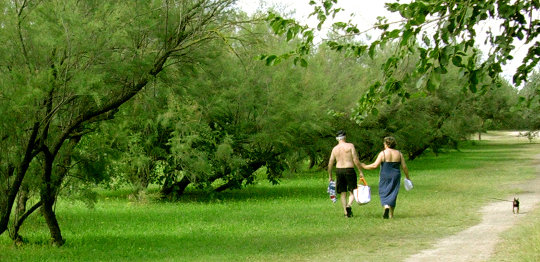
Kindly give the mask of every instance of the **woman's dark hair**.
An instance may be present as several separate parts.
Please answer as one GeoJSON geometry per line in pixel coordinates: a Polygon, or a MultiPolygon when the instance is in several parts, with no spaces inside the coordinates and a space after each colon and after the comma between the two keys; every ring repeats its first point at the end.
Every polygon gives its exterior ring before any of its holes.
{"type": "Polygon", "coordinates": [[[396,144],[396,139],[394,137],[390,136],[389,137],[385,137],[384,139],[384,143],[390,148],[395,149],[397,142],[396,144]]]}

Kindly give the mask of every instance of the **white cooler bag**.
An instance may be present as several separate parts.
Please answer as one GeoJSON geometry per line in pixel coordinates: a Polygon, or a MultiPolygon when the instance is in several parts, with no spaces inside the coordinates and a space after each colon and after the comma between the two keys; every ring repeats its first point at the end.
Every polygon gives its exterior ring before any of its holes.
{"type": "Polygon", "coordinates": [[[365,185],[358,184],[356,189],[353,190],[353,194],[356,202],[361,205],[369,203],[371,200],[371,195],[370,188],[364,178],[361,178],[361,180],[364,184],[365,185]]]}

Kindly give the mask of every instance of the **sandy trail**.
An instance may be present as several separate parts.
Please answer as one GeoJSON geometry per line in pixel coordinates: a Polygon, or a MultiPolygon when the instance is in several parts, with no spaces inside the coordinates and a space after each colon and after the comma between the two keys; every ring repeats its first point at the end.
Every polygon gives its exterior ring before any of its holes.
{"type": "Polygon", "coordinates": [[[530,212],[539,206],[540,200],[540,155],[536,156],[537,162],[536,167],[537,177],[533,180],[527,182],[516,186],[517,190],[514,188],[509,189],[513,192],[520,192],[515,196],[519,197],[520,203],[520,214],[512,214],[512,201],[514,196],[509,196],[506,201],[496,200],[483,208],[480,212],[482,215],[482,221],[478,224],[454,235],[439,240],[432,248],[411,256],[404,261],[487,261],[494,252],[496,245],[500,240],[500,234],[509,229],[517,223],[530,212]]]}

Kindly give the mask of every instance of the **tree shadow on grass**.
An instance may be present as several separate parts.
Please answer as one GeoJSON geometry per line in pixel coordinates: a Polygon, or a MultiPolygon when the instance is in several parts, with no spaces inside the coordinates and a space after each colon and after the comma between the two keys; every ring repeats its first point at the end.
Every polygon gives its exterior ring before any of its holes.
{"type": "Polygon", "coordinates": [[[307,235],[303,234],[293,235],[283,231],[269,235],[265,232],[255,232],[239,235],[222,233],[218,231],[212,232],[174,233],[172,229],[171,232],[163,234],[150,234],[143,232],[136,234],[120,236],[102,234],[86,235],[79,239],[72,239],[61,248],[43,246],[30,252],[20,252],[24,250],[10,250],[13,252],[3,253],[3,261],[138,261],[264,261],[268,259],[286,261],[288,257],[307,257],[328,239],[334,241],[336,236],[331,232],[318,232],[307,235]]]}
{"type": "Polygon", "coordinates": [[[322,184],[321,185],[305,186],[278,185],[270,186],[251,186],[241,189],[234,189],[221,192],[212,192],[197,190],[186,191],[176,202],[206,202],[225,201],[230,202],[254,200],[262,200],[267,201],[271,200],[294,199],[316,199],[327,198],[326,185],[322,184]]]}

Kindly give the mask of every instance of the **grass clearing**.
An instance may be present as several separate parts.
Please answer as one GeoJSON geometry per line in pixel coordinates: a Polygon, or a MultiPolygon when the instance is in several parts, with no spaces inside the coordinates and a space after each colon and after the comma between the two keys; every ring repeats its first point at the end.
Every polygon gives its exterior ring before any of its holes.
{"type": "MultiPolygon", "coordinates": [[[[506,185],[518,183],[534,177],[536,172],[533,166],[534,156],[540,153],[538,145],[515,139],[502,139],[503,134],[489,133],[491,140],[463,146],[459,151],[450,151],[436,157],[430,155],[408,162],[415,188],[411,191],[400,190],[394,220],[383,220],[377,189],[378,171],[367,171],[367,181],[372,187],[372,202],[367,205],[353,207],[354,217],[350,219],[343,218],[340,203],[332,204],[326,192],[327,176],[326,171],[306,172],[287,176],[278,187],[262,181],[243,190],[230,191],[209,196],[190,191],[182,201],[133,203],[122,193],[101,191],[101,199],[92,210],[78,202],[60,201],[56,209],[63,235],[67,242],[62,248],[48,246],[49,233],[43,218],[36,214],[32,215],[22,228],[21,233],[29,242],[24,247],[15,247],[5,233],[0,238],[0,261],[162,261],[324,261],[328,260],[347,261],[357,258],[368,261],[396,261],[429,247],[439,238],[455,233],[480,221],[480,216],[476,211],[484,204],[496,198],[506,198],[520,192],[510,192],[506,185]]],[[[509,239],[518,238],[530,229],[538,231],[538,223],[534,222],[530,228],[526,226],[509,239]]],[[[531,221],[540,216],[539,211],[529,214],[531,221]]]]}
{"type": "Polygon", "coordinates": [[[503,241],[497,245],[495,255],[489,261],[506,261],[519,262],[540,261],[540,209],[536,208],[531,214],[528,214],[524,221],[518,226],[509,231],[504,234],[503,241]]]}

